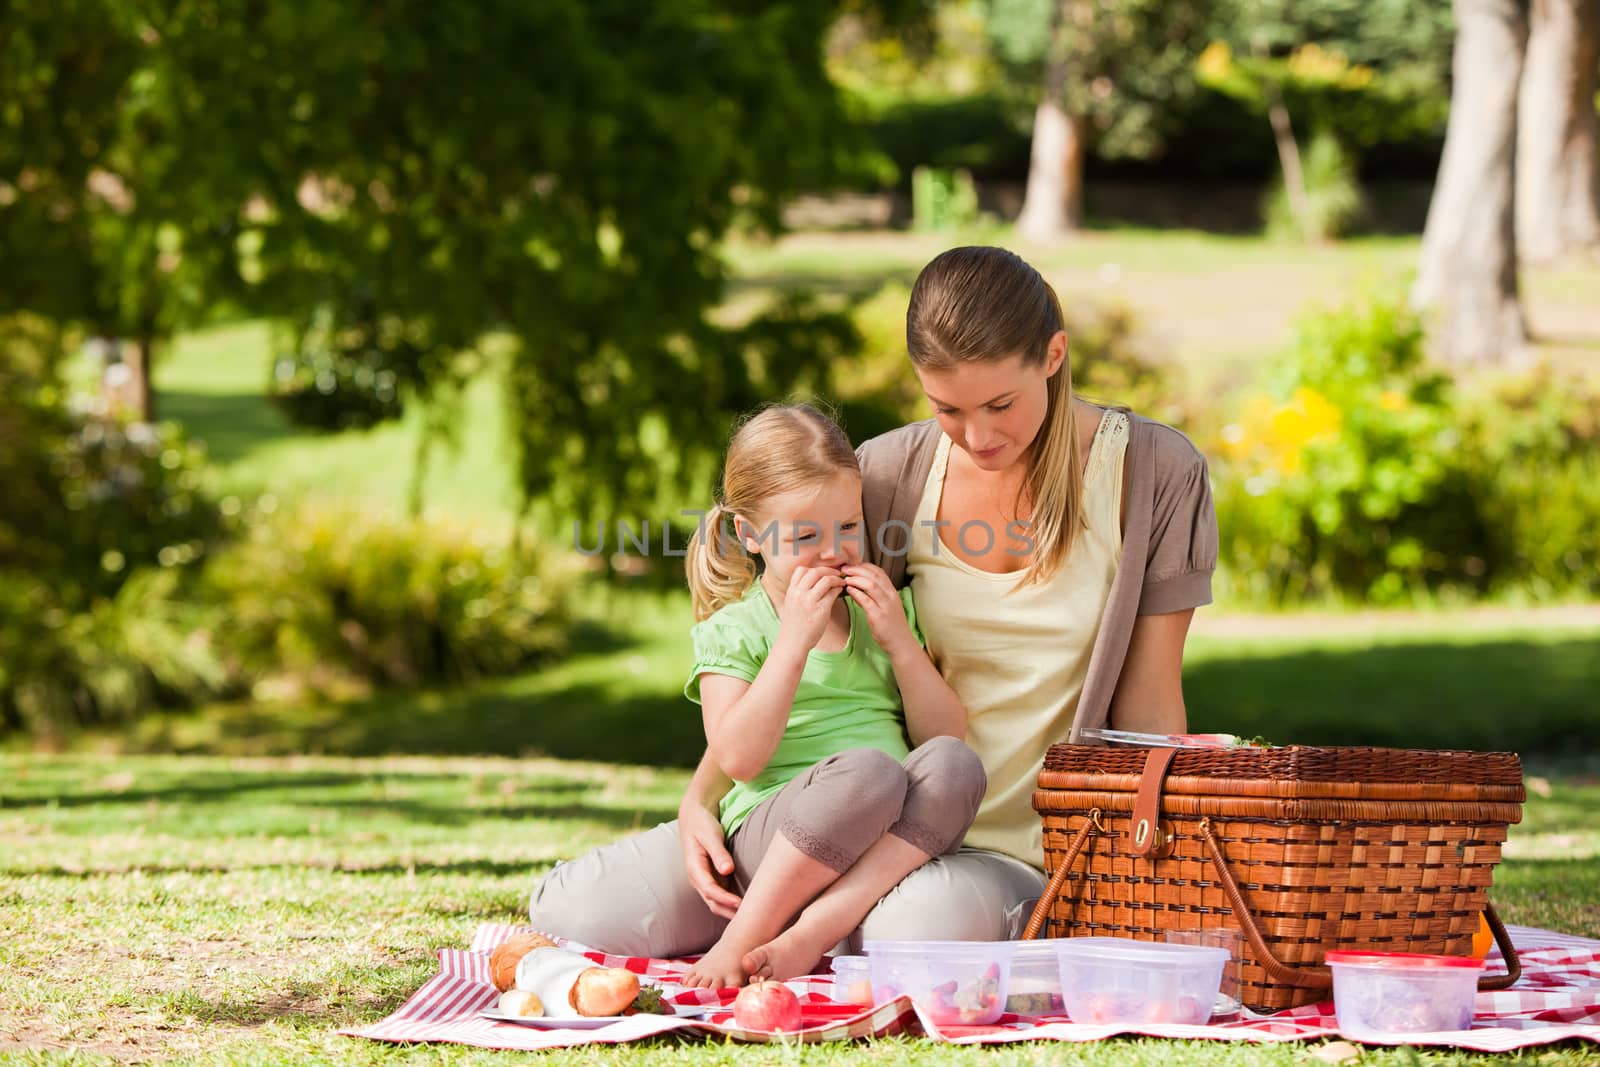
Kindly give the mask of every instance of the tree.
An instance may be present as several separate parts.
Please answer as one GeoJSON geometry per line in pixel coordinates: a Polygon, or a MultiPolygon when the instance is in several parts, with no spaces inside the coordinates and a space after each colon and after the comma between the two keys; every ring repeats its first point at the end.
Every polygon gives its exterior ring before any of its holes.
{"type": "Polygon", "coordinates": [[[227,100],[238,65],[227,30],[243,28],[217,15],[213,4],[192,2],[163,5],[158,18],[145,16],[144,5],[108,0],[20,0],[9,5],[0,46],[0,122],[0,246],[12,253],[0,259],[0,311],[27,311],[81,326],[93,335],[124,340],[132,415],[147,422],[156,414],[149,372],[155,347],[173,331],[203,315],[212,283],[227,272],[231,256],[228,223],[246,190],[259,126],[231,123],[219,105],[227,100]]]}
{"type": "Polygon", "coordinates": [[[1052,240],[1081,224],[1083,213],[1083,163],[1091,142],[1106,156],[1150,154],[1159,143],[1158,118],[1165,103],[1194,91],[1193,62],[1205,43],[1211,0],[994,0],[991,30],[1000,51],[1022,78],[1040,86],[1025,201],[1017,222],[1020,235],[1035,241],[1052,240]]]}
{"type": "MultiPolygon", "coordinates": [[[[300,336],[327,326],[371,336],[423,394],[445,388],[487,367],[482,341],[495,336],[507,382],[523,493],[593,517],[660,506],[662,489],[702,475],[734,411],[821,379],[824,355],[842,343],[840,323],[790,301],[742,324],[715,319],[728,275],[718,247],[729,230],[775,231],[783,198],[827,174],[844,124],[822,61],[822,39],[840,4],[735,0],[542,0],[447,4],[92,0],[18,0],[0,39],[0,240],[49,252],[48,282],[24,285],[38,265],[9,254],[0,270],[0,310],[31,310],[134,341],[139,355],[219,300],[287,322],[300,336]]],[[[921,10],[916,0],[882,0],[868,8],[888,20],[921,10]]]]}
{"type": "Polygon", "coordinates": [[[1419,275],[1411,297],[1417,305],[1438,310],[1434,342],[1441,358],[1461,366],[1500,362],[1521,351],[1526,336],[1517,278],[1514,196],[1518,114],[1518,92],[1528,31],[1528,0],[1454,0],[1457,30],[1453,56],[1453,93],[1444,150],[1424,232],[1419,275]]]}
{"type": "Polygon", "coordinates": [[[1600,249],[1600,169],[1597,165],[1597,117],[1595,101],[1600,65],[1600,0],[1535,0],[1519,99],[1516,187],[1516,220],[1519,257],[1528,262],[1552,260],[1571,250],[1600,249]]]}

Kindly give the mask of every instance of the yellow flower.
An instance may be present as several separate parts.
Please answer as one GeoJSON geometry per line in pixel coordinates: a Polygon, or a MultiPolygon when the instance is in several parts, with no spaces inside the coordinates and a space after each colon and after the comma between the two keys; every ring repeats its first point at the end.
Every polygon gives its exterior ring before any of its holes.
{"type": "Polygon", "coordinates": [[[1407,397],[1401,392],[1394,390],[1385,390],[1379,397],[1379,405],[1384,411],[1395,412],[1405,410],[1409,403],[1407,397]]]}
{"type": "Polygon", "coordinates": [[[1215,83],[1225,80],[1232,71],[1232,58],[1230,45],[1222,41],[1212,41],[1202,52],[1196,62],[1196,70],[1202,82],[1215,83]]]}

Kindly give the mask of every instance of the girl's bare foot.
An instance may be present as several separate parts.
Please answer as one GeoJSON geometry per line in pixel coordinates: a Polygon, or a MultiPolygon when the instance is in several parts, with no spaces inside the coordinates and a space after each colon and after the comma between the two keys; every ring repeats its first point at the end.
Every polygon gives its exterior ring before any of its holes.
{"type": "Polygon", "coordinates": [[[731,945],[726,938],[720,940],[697,962],[691,966],[681,981],[682,986],[715,989],[740,987],[745,984],[747,975],[740,965],[741,957],[745,955],[743,946],[731,945]]]}
{"type": "Polygon", "coordinates": [[[750,978],[772,978],[784,980],[814,973],[816,966],[830,947],[837,943],[838,938],[826,936],[821,930],[809,929],[802,916],[801,920],[764,945],[758,946],[743,956],[741,963],[744,973],[750,978]]]}

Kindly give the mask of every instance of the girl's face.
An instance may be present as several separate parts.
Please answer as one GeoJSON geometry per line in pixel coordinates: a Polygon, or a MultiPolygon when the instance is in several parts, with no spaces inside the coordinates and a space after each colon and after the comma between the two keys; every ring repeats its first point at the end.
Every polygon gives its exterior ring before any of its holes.
{"type": "Polygon", "coordinates": [[[1048,378],[1059,370],[1063,372],[1067,351],[1066,333],[1058,331],[1051,340],[1044,363],[1028,365],[1019,354],[998,360],[965,362],[946,369],[914,368],[942,431],[982,470],[1000,472],[1021,461],[1040,432],[1048,410],[1048,378]]]}
{"type": "Polygon", "coordinates": [[[817,488],[776,495],[765,502],[762,515],[752,520],[736,515],[737,532],[748,551],[762,555],[768,580],[777,584],[779,591],[787,590],[792,574],[800,567],[840,568],[861,562],[865,555],[866,535],[862,512],[860,478],[853,473],[843,472],[817,488]]]}

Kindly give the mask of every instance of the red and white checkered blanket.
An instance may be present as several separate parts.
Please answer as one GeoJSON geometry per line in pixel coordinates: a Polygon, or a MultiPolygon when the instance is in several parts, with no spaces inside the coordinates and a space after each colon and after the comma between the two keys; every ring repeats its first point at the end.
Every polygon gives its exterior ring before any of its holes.
{"type": "MultiPolygon", "coordinates": [[[[450,1042],[489,1048],[535,1050],[591,1043],[621,1043],[672,1033],[768,1042],[774,1035],[743,1030],[733,1024],[730,1007],[734,991],[683,990],[670,996],[669,1003],[720,1008],[698,1018],[640,1014],[593,1030],[539,1029],[484,1019],[478,1014],[498,1001],[488,963],[491,950],[523,927],[487,923],[479,928],[469,949],[440,952],[441,970],[392,1015],[372,1025],[339,1031],[346,1035],[395,1042],[450,1042]]],[[[1005,1015],[995,1026],[936,1027],[905,997],[867,1009],[834,1003],[832,976],[813,976],[786,983],[801,996],[805,1028],[783,1040],[813,1042],[909,1034],[960,1044],[1045,1040],[1089,1041],[1124,1034],[1262,1042],[1278,1042],[1340,1036],[1331,1001],[1266,1016],[1247,1013],[1238,1020],[1202,1025],[1164,1024],[1130,1025],[1081,1024],[1050,1016],[1034,1018],[1005,1015]]],[[[1472,1030],[1411,1035],[1407,1044],[1449,1046],[1496,1052],[1572,1039],[1600,1042],[1600,942],[1533,928],[1510,927],[1524,974],[1514,989],[1478,994],[1472,1030]]],[[[669,984],[683,973],[686,962],[609,956],[569,942],[567,947],[584,952],[601,965],[622,967],[669,984]]]]}

